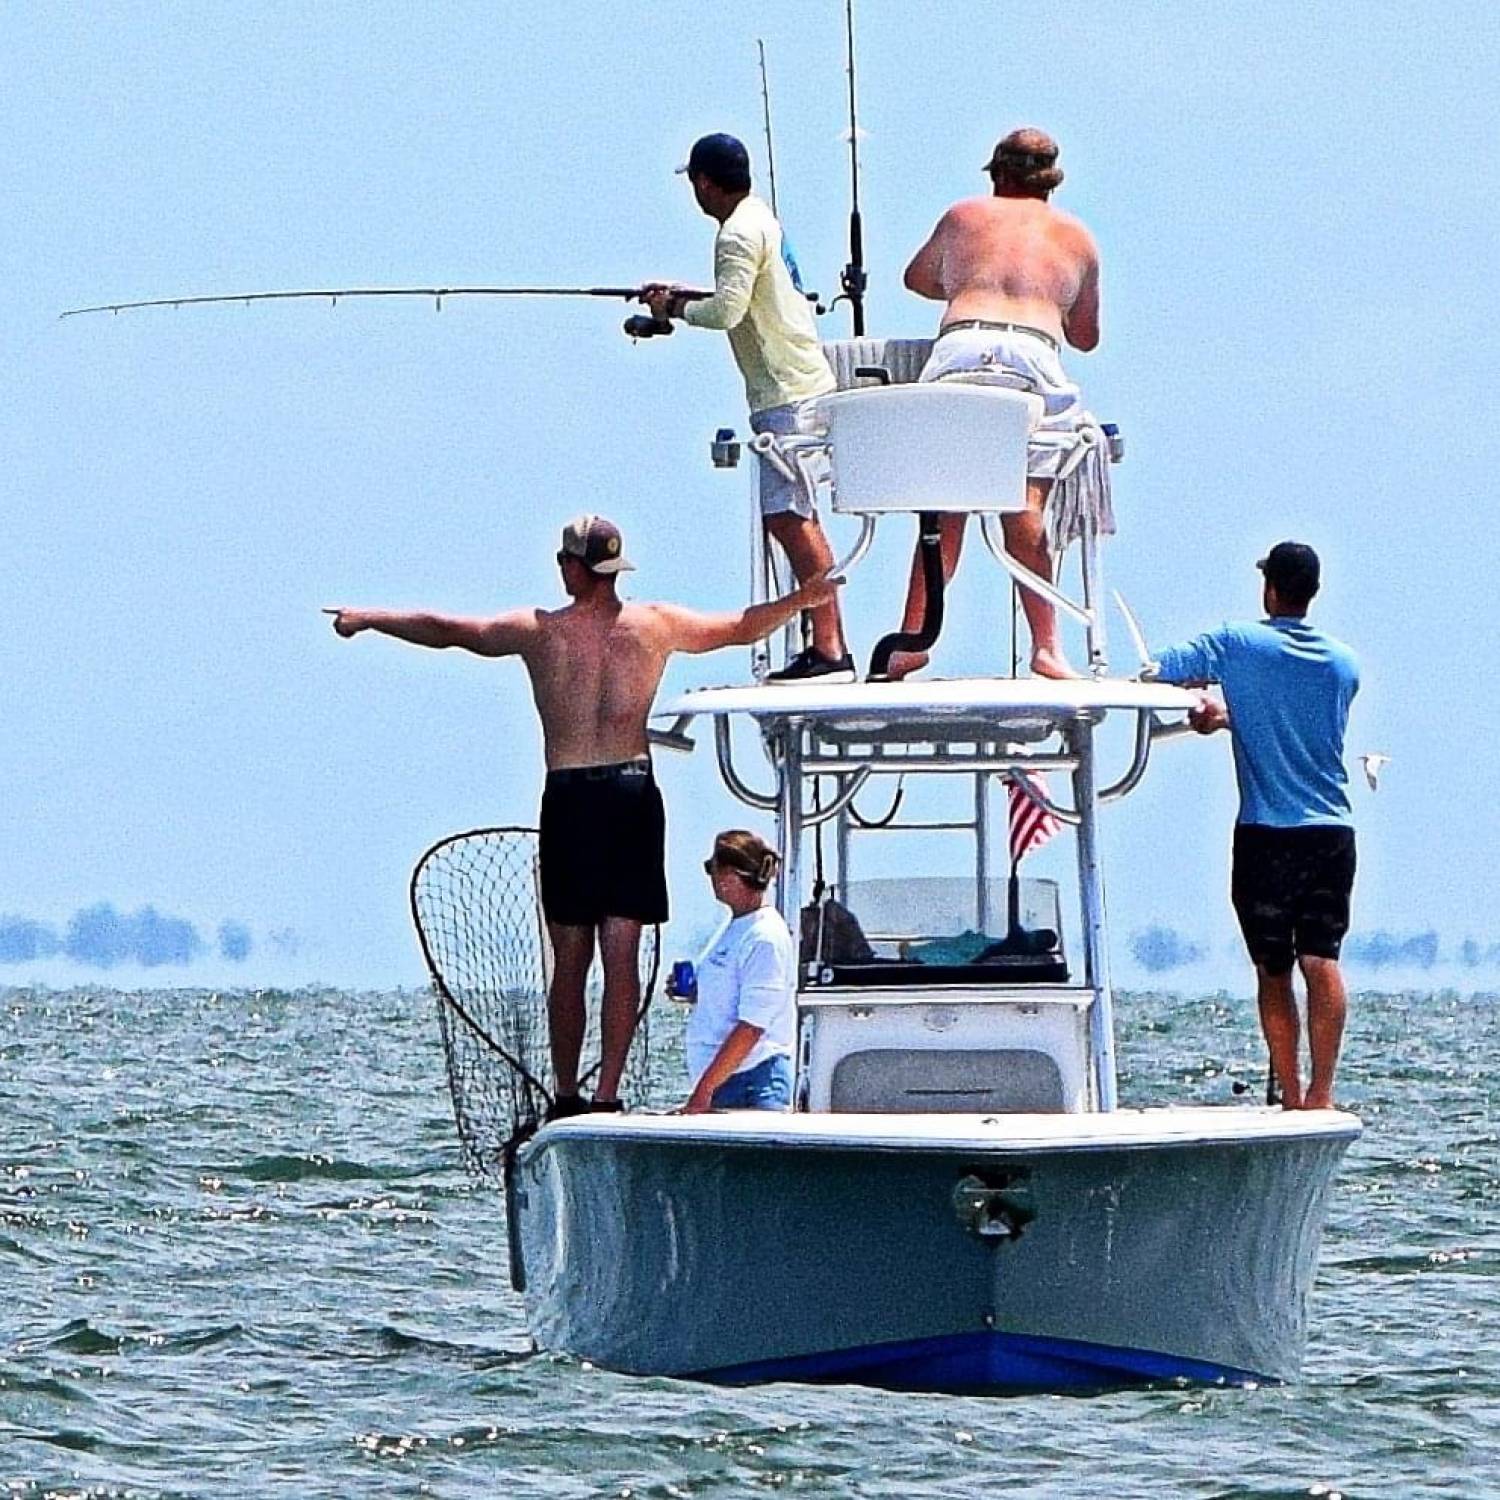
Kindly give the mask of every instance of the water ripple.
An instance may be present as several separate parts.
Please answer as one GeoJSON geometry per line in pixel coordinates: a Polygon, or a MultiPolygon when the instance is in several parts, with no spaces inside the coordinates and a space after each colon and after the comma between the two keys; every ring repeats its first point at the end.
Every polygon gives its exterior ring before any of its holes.
{"type": "MultiPolygon", "coordinates": [[[[694,1500],[768,1493],[943,1500],[1005,1490],[1036,1500],[1189,1498],[1193,1500],[1404,1500],[1498,1494],[1500,1382],[1492,1352],[1500,1314],[1500,1092],[1491,1063],[1500,1039],[1500,1005],[1440,995],[1354,996],[1343,1091],[1369,1127],[1338,1180],[1325,1240],[1304,1380],[1293,1387],[976,1400],[781,1385],[730,1391],[673,1381],[627,1379],[531,1348],[518,1299],[508,1286],[500,1200],[461,1173],[429,997],[419,994],[352,996],[329,990],[124,992],[93,988],[0,993],[0,1498],[296,1494],[302,1500],[373,1494],[694,1500]]],[[[1265,1067],[1250,1003],[1228,997],[1120,996],[1122,1094],[1132,1103],[1229,1102],[1236,1082],[1258,1091],[1265,1067]]]]}

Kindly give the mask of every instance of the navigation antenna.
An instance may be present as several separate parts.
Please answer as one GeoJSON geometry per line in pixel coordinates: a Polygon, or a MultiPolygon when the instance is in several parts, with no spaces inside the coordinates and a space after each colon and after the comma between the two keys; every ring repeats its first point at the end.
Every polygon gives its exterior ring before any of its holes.
{"type": "Polygon", "coordinates": [[[757,39],[759,54],[759,65],[762,88],[764,126],[767,160],[770,201],[773,217],[780,218],[777,197],[770,98],[769,93],[765,44],[763,39],[757,39]]]}
{"type": "Polygon", "coordinates": [[[865,333],[864,304],[867,277],[864,261],[862,225],[859,203],[859,161],[856,92],[853,0],[846,0],[847,67],[849,91],[849,136],[851,172],[850,259],[841,276],[842,293],[850,305],[854,335],[861,338],[865,333]]]}

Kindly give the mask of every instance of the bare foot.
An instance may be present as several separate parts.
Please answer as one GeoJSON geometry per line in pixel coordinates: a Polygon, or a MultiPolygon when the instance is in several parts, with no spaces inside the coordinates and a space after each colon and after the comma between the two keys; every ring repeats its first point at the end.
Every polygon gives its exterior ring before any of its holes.
{"type": "Polygon", "coordinates": [[[1054,680],[1079,680],[1083,675],[1073,669],[1064,656],[1057,652],[1034,648],[1031,660],[1031,671],[1034,676],[1054,680]]]}
{"type": "Polygon", "coordinates": [[[1335,1108],[1330,1091],[1316,1090],[1309,1089],[1303,1099],[1301,1107],[1305,1110],[1319,1110],[1335,1108]]]}
{"type": "Polygon", "coordinates": [[[887,680],[894,682],[899,681],[914,673],[924,669],[928,666],[930,658],[928,652],[904,651],[893,652],[887,671],[887,680]]]}

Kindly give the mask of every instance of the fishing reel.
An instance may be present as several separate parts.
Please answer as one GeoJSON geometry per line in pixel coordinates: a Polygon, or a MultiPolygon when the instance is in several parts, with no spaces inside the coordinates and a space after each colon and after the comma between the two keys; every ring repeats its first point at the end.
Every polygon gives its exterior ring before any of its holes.
{"type": "Polygon", "coordinates": [[[664,319],[658,320],[647,313],[629,316],[623,323],[623,332],[633,340],[670,335],[673,331],[671,320],[664,319]]]}

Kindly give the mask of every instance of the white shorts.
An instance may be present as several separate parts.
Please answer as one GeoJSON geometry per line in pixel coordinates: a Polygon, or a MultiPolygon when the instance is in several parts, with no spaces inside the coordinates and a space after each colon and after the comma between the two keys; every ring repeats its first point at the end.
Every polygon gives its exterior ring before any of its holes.
{"type": "MultiPolygon", "coordinates": [[[[813,519],[816,513],[813,497],[799,484],[787,478],[764,456],[758,455],[758,496],[762,517],[783,513],[793,513],[806,519],[813,519]]],[[[819,397],[811,398],[750,413],[749,421],[754,434],[769,433],[779,436],[810,435],[818,431],[816,416],[819,397]]],[[[826,454],[804,455],[803,463],[811,478],[819,482],[828,471],[826,454]]]]}
{"type": "MultiPolygon", "coordinates": [[[[987,375],[1013,374],[1021,377],[1043,400],[1043,413],[1034,432],[1074,433],[1085,413],[1079,389],[1064,372],[1058,350],[1045,338],[1019,329],[959,328],[938,337],[918,380],[924,383],[947,379],[981,380],[987,375]]],[[[1039,437],[1031,443],[1028,455],[1028,476],[1038,478],[1054,478],[1068,450],[1039,437]]]]}

